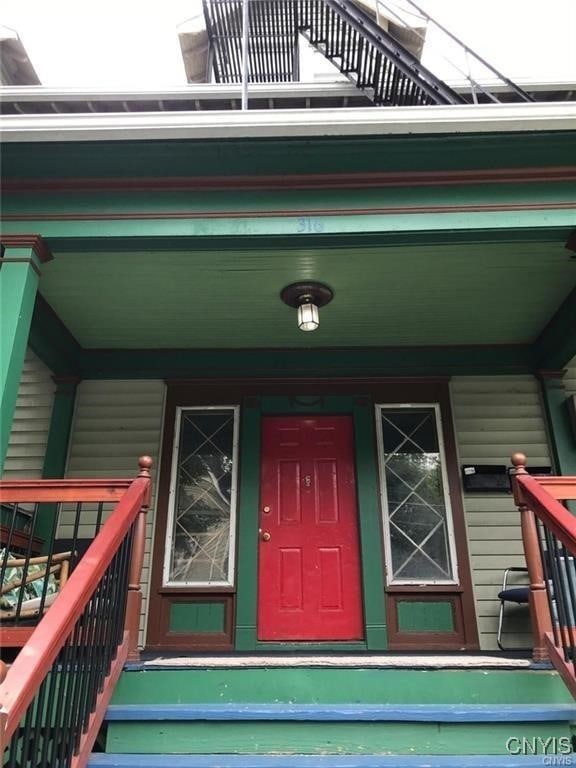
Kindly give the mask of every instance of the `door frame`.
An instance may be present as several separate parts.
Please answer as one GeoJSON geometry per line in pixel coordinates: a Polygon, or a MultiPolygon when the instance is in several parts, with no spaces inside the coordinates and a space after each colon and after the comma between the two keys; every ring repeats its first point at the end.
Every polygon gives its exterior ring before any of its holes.
{"type": "Polygon", "coordinates": [[[312,650],[385,650],[388,644],[386,627],[381,516],[379,507],[377,454],[370,397],[343,395],[307,395],[303,396],[269,396],[245,398],[241,423],[241,448],[238,544],[237,600],[236,605],[236,649],[243,651],[262,649],[272,650],[294,648],[312,650]],[[257,637],[258,567],[258,543],[261,443],[262,417],[271,416],[305,415],[350,415],[353,421],[355,465],[359,528],[361,579],[363,593],[364,641],[306,642],[280,642],[260,641],[257,637]]]}

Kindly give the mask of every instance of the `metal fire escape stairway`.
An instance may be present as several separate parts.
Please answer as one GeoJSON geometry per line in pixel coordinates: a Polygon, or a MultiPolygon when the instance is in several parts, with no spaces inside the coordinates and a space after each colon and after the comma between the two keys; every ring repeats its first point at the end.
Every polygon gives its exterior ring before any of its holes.
{"type": "MultiPolygon", "coordinates": [[[[419,59],[398,40],[381,26],[354,0],[250,0],[248,8],[248,83],[294,82],[299,79],[298,39],[301,34],[359,88],[369,96],[376,106],[420,106],[434,104],[465,104],[470,100],[449,86],[420,63],[419,59]]],[[[219,83],[242,83],[242,64],[243,0],[203,0],[214,78],[219,83]]],[[[511,84],[520,100],[532,101],[531,97],[490,68],[502,80],[511,84]]]]}

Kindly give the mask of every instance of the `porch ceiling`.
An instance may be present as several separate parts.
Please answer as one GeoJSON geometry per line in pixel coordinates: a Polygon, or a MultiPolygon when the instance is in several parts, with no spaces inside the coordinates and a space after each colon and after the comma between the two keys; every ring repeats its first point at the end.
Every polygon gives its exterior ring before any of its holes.
{"type": "Polygon", "coordinates": [[[303,347],[530,343],[537,337],[576,284],[576,264],[561,242],[412,246],[382,248],[116,253],[54,253],[55,259],[45,266],[39,290],[82,346],[89,348],[195,348],[303,347]],[[295,312],[280,301],[279,292],[286,284],[302,279],[326,281],[335,291],[334,301],[322,311],[319,331],[306,335],[297,330],[295,312]]]}

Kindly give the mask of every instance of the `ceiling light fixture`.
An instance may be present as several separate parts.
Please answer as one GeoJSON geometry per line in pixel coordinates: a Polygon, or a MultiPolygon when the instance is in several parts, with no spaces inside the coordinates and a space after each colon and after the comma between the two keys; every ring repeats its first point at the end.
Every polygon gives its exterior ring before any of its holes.
{"type": "Polygon", "coordinates": [[[333,291],[327,285],[312,281],[306,282],[302,281],[288,285],[282,290],[280,295],[283,302],[289,306],[297,309],[298,328],[303,331],[312,331],[317,329],[319,325],[319,308],[329,303],[333,297],[333,291]]]}

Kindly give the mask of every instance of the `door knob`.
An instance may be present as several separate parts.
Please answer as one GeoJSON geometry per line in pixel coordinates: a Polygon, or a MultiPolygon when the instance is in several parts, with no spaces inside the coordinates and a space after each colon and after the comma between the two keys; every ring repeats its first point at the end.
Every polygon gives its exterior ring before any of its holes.
{"type": "Polygon", "coordinates": [[[271,534],[267,531],[265,531],[261,533],[261,539],[266,542],[270,540],[271,538],[271,534]]]}

